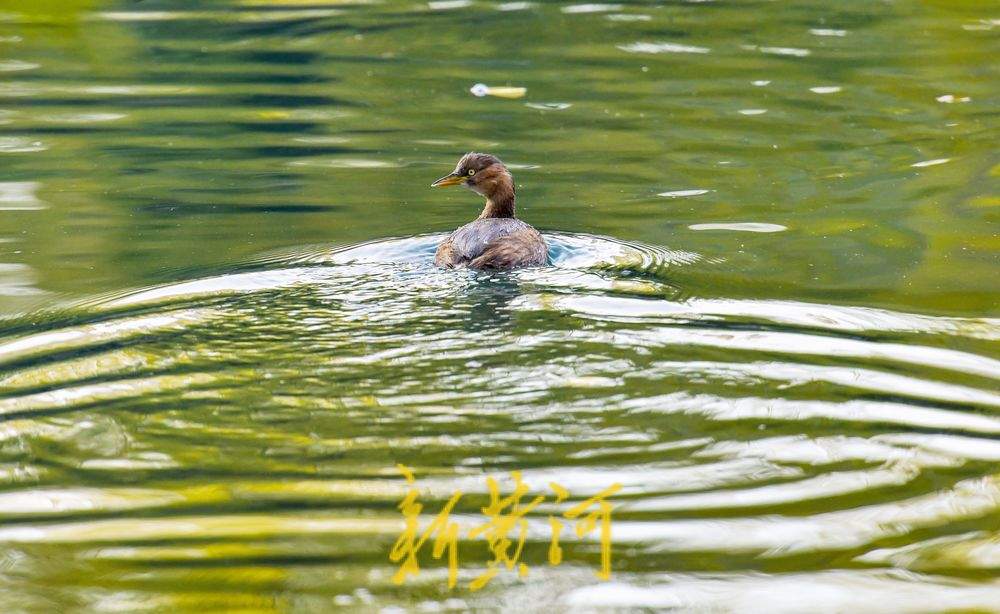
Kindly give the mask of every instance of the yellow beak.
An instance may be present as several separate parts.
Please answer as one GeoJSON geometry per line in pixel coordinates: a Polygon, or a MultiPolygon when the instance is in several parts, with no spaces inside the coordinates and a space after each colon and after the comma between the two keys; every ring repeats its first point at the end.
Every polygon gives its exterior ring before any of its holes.
{"type": "Polygon", "coordinates": [[[431,187],[444,187],[458,185],[464,181],[465,177],[454,172],[440,178],[431,184],[431,187]]]}

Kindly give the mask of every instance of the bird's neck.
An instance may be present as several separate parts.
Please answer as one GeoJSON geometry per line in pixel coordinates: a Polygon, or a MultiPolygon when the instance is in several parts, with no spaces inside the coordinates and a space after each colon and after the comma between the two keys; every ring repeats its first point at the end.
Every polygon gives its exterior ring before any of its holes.
{"type": "Polygon", "coordinates": [[[512,182],[503,182],[498,185],[496,190],[487,198],[485,206],[478,219],[493,218],[511,218],[515,217],[515,193],[512,182]]]}

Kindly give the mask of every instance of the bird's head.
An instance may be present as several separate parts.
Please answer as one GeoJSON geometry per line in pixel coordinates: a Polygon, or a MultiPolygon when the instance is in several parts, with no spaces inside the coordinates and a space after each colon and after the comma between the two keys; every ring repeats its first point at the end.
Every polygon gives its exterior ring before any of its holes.
{"type": "Polygon", "coordinates": [[[471,152],[464,155],[458,162],[454,171],[432,183],[432,187],[443,187],[457,185],[461,185],[468,188],[489,199],[500,193],[513,193],[514,188],[511,174],[498,158],[490,154],[471,152]]]}

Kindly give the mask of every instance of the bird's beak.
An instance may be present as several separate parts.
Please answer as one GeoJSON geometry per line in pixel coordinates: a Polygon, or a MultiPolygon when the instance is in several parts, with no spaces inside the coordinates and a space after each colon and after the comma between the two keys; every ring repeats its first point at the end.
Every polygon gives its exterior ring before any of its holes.
{"type": "Polygon", "coordinates": [[[454,172],[440,178],[431,184],[431,187],[446,187],[461,184],[465,177],[454,172]]]}

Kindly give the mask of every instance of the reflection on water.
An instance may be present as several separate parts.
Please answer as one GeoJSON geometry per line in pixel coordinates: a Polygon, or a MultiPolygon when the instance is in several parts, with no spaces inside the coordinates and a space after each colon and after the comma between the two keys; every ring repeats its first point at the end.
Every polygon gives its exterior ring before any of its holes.
{"type": "MultiPolygon", "coordinates": [[[[795,611],[808,588],[825,582],[833,612],[888,590],[918,611],[931,594],[939,607],[991,608],[998,587],[978,581],[890,575],[892,568],[927,574],[992,570],[996,556],[991,520],[1000,507],[996,476],[1000,364],[976,349],[1000,335],[999,322],[790,301],[680,298],[670,280],[681,269],[704,265],[700,255],[584,235],[551,234],[552,267],[497,274],[438,270],[430,263],[439,235],[273,254],[242,270],[108,296],[49,312],[33,328],[0,344],[7,482],[18,487],[0,495],[0,540],[40,560],[32,576],[102,570],[100,590],[155,595],[177,605],[212,602],[190,583],[232,581],[246,600],[293,583],[322,601],[369,598],[375,603],[407,603],[417,591],[452,600],[435,566],[402,589],[389,582],[393,569],[384,556],[403,525],[393,506],[404,488],[390,469],[398,461],[417,468],[424,501],[435,510],[457,489],[473,497],[486,495],[483,476],[520,468],[528,485],[562,484],[579,501],[619,482],[613,532],[616,576],[612,584],[594,586],[585,573],[597,554],[593,537],[571,544],[572,562],[556,568],[535,565],[526,580],[500,579],[492,587],[520,603],[542,585],[555,587],[553,604],[744,609],[745,592],[768,591],[777,610],[795,611]],[[75,553],[59,565],[41,563],[55,547],[75,553]],[[849,564],[831,569],[825,561],[835,552],[849,564]],[[939,347],[942,340],[960,340],[966,349],[939,347]],[[707,576],[705,565],[731,572],[707,576]]],[[[550,536],[543,506],[530,520],[529,551],[543,549],[550,536]]],[[[464,544],[462,580],[467,583],[486,560],[471,541],[464,544]]],[[[466,530],[476,524],[473,507],[456,516],[466,530]]],[[[10,586],[7,593],[32,604],[25,590],[10,586]]],[[[477,596],[460,607],[487,605],[477,596]]]]}
{"type": "MultiPolygon", "coordinates": [[[[793,2],[765,12],[720,2],[650,3],[175,1],[155,5],[76,0],[58,6],[0,3],[0,602],[12,611],[371,610],[396,606],[416,610],[613,608],[718,611],[996,611],[999,600],[1000,372],[992,176],[997,174],[988,77],[996,19],[976,3],[793,2]],[[530,514],[526,578],[503,572],[480,593],[445,590],[447,567],[425,556],[420,575],[397,587],[387,553],[403,526],[396,505],[405,490],[395,463],[414,467],[427,513],[436,513],[456,489],[466,494],[453,516],[466,529],[489,499],[485,478],[519,470],[536,493],[559,482],[577,503],[615,482],[612,581],[594,582],[600,556],[597,535],[564,539],[564,564],[545,565],[551,505],[530,514]],[[436,243],[478,211],[473,196],[425,189],[464,150],[500,153],[517,176],[520,214],[547,234],[553,266],[504,273],[438,270],[431,264],[436,243]],[[526,90],[516,98],[470,95],[478,83],[526,90]]],[[[483,541],[462,539],[460,586],[479,574],[490,557],[483,541]]]]}

